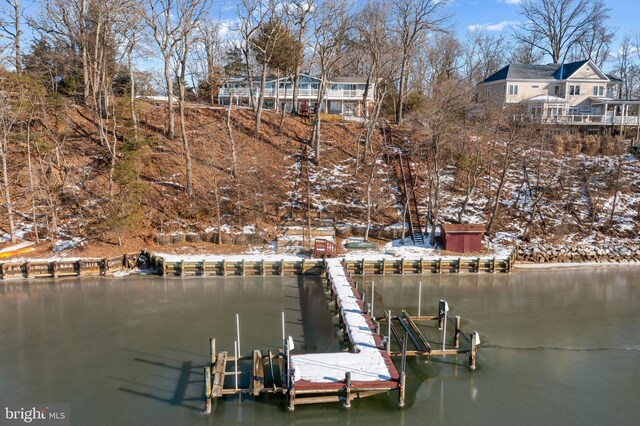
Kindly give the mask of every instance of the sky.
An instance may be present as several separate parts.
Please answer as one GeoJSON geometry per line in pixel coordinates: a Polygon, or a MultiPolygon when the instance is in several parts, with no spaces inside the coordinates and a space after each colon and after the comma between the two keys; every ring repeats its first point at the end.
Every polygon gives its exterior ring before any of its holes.
{"type": "MultiPolygon", "coordinates": [[[[478,26],[487,31],[500,31],[511,24],[519,22],[522,18],[520,14],[520,4],[522,0],[453,0],[449,7],[455,14],[454,18],[456,31],[459,36],[463,36],[469,27],[478,26]]],[[[640,0],[606,0],[606,4],[612,9],[610,13],[610,25],[617,29],[616,34],[617,39],[621,39],[625,33],[640,32],[640,0]]]]}

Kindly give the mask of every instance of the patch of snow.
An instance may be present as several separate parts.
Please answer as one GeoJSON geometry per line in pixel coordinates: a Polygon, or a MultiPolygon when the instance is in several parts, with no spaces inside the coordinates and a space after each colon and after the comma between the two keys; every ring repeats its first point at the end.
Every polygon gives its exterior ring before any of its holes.
{"type": "Polygon", "coordinates": [[[86,242],[85,238],[79,237],[75,237],[68,240],[57,240],[54,244],[53,251],[61,251],[74,248],[82,247],[86,242]]]}

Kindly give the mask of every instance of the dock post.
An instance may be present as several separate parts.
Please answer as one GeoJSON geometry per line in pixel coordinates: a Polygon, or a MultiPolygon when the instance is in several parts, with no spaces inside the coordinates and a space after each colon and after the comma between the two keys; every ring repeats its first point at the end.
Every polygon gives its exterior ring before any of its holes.
{"type": "Polygon", "coordinates": [[[460,338],[460,334],[461,328],[460,330],[461,321],[461,317],[459,316],[455,316],[455,332],[454,334],[455,348],[459,348],[460,338]]]}
{"type": "Polygon", "coordinates": [[[405,260],[403,257],[401,260],[401,266],[400,264],[401,268],[400,266],[401,274],[404,275],[405,273],[405,260]]]}
{"type": "Polygon", "coordinates": [[[398,407],[402,408],[405,404],[405,395],[406,373],[406,362],[407,340],[407,333],[404,333],[403,338],[402,352],[401,365],[401,370],[399,380],[399,390],[398,407]]]}
{"type": "Polygon", "coordinates": [[[382,259],[382,275],[384,276],[386,273],[386,260],[384,259],[382,259]]]}
{"type": "Polygon", "coordinates": [[[496,259],[494,256],[492,259],[491,270],[491,272],[494,273],[496,272],[496,259]]]}
{"type": "Polygon", "coordinates": [[[77,262],[77,271],[78,276],[82,276],[82,262],[83,261],[79,260],[77,262]]]}
{"type": "Polygon", "coordinates": [[[238,353],[242,354],[241,353],[240,344],[240,332],[239,319],[239,315],[237,312],[236,317],[237,341],[238,353]]]}
{"type": "Polygon", "coordinates": [[[280,276],[283,276],[284,274],[284,259],[281,259],[280,264],[280,276]]]}
{"type": "Polygon", "coordinates": [[[419,282],[418,301],[418,317],[422,316],[421,315],[421,308],[422,290],[422,284],[420,280],[419,282]]]}
{"type": "Polygon", "coordinates": [[[222,264],[222,276],[226,276],[226,261],[223,257],[222,264]]]}
{"type": "Polygon", "coordinates": [[[471,370],[475,370],[476,368],[477,344],[478,345],[480,341],[478,332],[474,331],[471,336],[471,343],[469,355],[469,367],[471,370]]]}
{"type": "Polygon", "coordinates": [[[479,256],[477,259],[477,263],[475,272],[478,273],[480,272],[481,263],[481,259],[479,256]]]}
{"type": "Polygon", "coordinates": [[[372,285],[371,300],[371,307],[370,314],[373,318],[374,316],[374,309],[375,291],[375,281],[372,281],[372,285]]]}
{"type": "Polygon", "coordinates": [[[457,273],[460,273],[461,272],[462,264],[462,259],[460,258],[458,258],[457,273]]]}
{"type": "Polygon", "coordinates": [[[210,338],[210,365],[212,369],[216,361],[216,339],[214,338],[210,338]]]}
{"type": "Polygon", "coordinates": [[[210,414],[212,410],[212,401],[211,397],[212,397],[211,374],[210,367],[205,365],[204,369],[205,381],[205,414],[210,414]]]}
{"type": "Polygon", "coordinates": [[[241,262],[241,276],[245,276],[245,259],[243,258],[241,262]]]}
{"type": "Polygon", "coordinates": [[[350,397],[351,389],[351,372],[346,372],[345,375],[345,396],[344,407],[346,408],[350,408],[351,406],[350,402],[351,400],[351,395],[350,397]]]}
{"type": "Polygon", "coordinates": [[[362,276],[365,276],[366,274],[365,260],[364,257],[361,261],[361,272],[362,276]]]}
{"type": "Polygon", "coordinates": [[[387,343],[387,355],[390,355],[391,347],[391,310],[389,310],[388,313],[387,322],[388,326],[387,343]]]}
{"type": "Polygon", "coordinates": [[[26,278],[30,278],[30,262],[26,262],[25,264],[25,268],[26,278]]]}
{"type": "Polygon", "coordinates": [[[441,274],[442,272],[442,258],[438,258],[437,263],[437,270],[438,274],[441,274]]]}
{"type": "Polygon", "coordinates": [[[423,259],[421,256],[420,261],[419,270],[419,274],[424,274],[424,270],[423,259]]]}
{"type": "Polygon", "coordinates": [[[288,411],[294,411],[295,405],[295,387],[293,384],[288,391],[288,411]]]}
{"type": "Polygon", "coordinates": [[[443,325],[444,305],[445,301],[441,299],[439,302],[438,311],[438,329],[442,331],[443,325]]]}
{"type": "Polygon", "coordinates": [[[303,258],[301,264],[301,270],[299,275],[305,275],[305,258],[303,258]]]}
{"type": "Polygon", "coordinates": [[[184,276],[185,272],[185,260],[183,259],[181,259],[180,264],[180,276],[184,276]]]}
{"type": "Polygon", "coordinates": [[[261,261],[261,275],[264,276],[266,275],[265,268],[265,260],[264,257],[261,261]]]}
{"type": "MultiPolygon", "coordinates": [[[[53,278],[57,278],[58,274],[58,268],[57,261],[54,261],[51,263],[52,267],[52,272],[53,278]]],[[[3,272],[3,276],[4,278],[4,274],[3,272]]]]}
{"type": "Polygon", "coordinates": [[[238,389],[238,352],[239,354],[238,346],[238,342],[234,340],[234,353],[235,351],[234,362],[235,382],[235,390],[237,393],[238,389]]]}
{"type": "Polygon", "coordinates": [[[101,264],[101,275],[106,275],[107,273],[108,264],[108,260],[105,258],[103,258],[101,264]]]}

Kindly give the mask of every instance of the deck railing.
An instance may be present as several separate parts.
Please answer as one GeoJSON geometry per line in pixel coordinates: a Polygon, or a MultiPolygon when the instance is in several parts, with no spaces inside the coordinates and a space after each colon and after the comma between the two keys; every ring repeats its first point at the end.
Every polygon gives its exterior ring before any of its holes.
{"type": "Polygon", "coordinates": [[[513,117],[521,121],[545,124],[590,124],[613,125],[639,125],[639,116],[624,116],[626,117],[607,115],[590,115],[586,114],[582,115],[570,115],[548,116],[539,116],[527,114],[523,114],[513,117]]]}
{"type": "MultiPolygon", "coordinates": [[[[349,90],[345,89],[335,90],[328,89],[325,93],[325,98],[336,98],[361,99],[364,94],[364,90],[349,90]]],[[[275,89],[264,89],[264,96],[270,98],[278,96],[281,99],[291,99],[293,96],[293,89],[288,88],[286,92],[286,98],[284,89],[280,89],[279,92],[275,89]]],[[[306,98],[317,98],[318,94],[318,89],[300,89],[298,93],[299,97],[306,98]]],[[[250,92],[250,88],[236,88],[231,91],[234,97],[249,97],[250,92]]],[[[219,96],[228,97],[230,92],[229,89],[221,88],[219,91],[219,96]]],[[[259,96],[260,91],[258,87],[253,89],[254,96],[259,96]]],[[[370,89],[368,97],[371,97],[373,92],[370,89]]]]}

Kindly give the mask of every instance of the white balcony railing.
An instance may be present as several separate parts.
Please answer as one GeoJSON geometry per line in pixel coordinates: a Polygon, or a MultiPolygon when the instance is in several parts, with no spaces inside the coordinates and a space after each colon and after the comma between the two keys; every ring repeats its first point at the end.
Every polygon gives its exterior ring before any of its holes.
{"type": "MultiPolygon", "coordinates": [[[[364,90],[332,90],[330,89],[325,91],[325,98],[330,99],[361,99],[364,95],[364,90]]],[[[264,97],[274,97],[279,96],[280,99],[285,99],[285,90],[280,88],[279,92],[275,89],[264,89],[264,97]]],[[[299,89],[298,95],[302,98],[317,98],[318,94],[318,89],[299,89]]],[[[237,88],[232,90],[233,96],[236,97],[249,97],[250,89],[248,88],[237,88]]],[[[219,92],[220,97],[229,97],[229,89],[221,88],[219,92]]],[[[288,88],[286,92],[286,98],[289,99],[293,97],[293,89],[288,88]]],[[[259,96],[260,91],[258,87],[253,89],[254,96],[259,96]]],[[[370,90],[368,96],[371,97],[374,91],[370,90]]]]}
{"type": "Polygon", "coordinates": [[[637,116],[624,116],[626,117],[607,115],[568,115],[548,116],[530,115],[524,114],[518,117],[521,121],[535,122],[545,124],[590,124],[613,125],[636,125],[640,124],[640,118],[637,116]]]}

